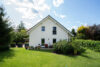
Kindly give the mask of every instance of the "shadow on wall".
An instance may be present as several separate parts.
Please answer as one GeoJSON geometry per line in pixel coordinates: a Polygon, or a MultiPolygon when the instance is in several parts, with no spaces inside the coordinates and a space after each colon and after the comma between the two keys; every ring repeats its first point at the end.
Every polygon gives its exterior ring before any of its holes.
{"type": "Polygon", "coordinates": [[[12,58],[14,55],[14,50],[11,49],[7,51],[0,52],[0,62],[4,62],[4,59],[7,58],[12,58]]]}

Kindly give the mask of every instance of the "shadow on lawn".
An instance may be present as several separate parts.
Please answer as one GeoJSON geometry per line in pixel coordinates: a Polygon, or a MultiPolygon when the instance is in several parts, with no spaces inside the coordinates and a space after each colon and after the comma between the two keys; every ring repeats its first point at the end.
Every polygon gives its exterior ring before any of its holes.
{"type": "MultiPolygon", "coordinates": [[[[60,54],[58,55],[70,56],[68,57],[77,58],[79,56],[81,56],[88,59],[92,59],[93,61],[94,58],[90,56],[86,55],[90,53],[86,52],[84,53],[83,53],[79,55],[72,55],[60,54]]],[[[42,49],[38,50],[33,50],[36,51],[43,52],[54,53],[52,49],[42,49]]],[[[57,52],[56,54],[58,54],[57,52]]]]}
{"type": "Polygon", "coordinates": [[[14,50],[11,49],[7,51],[0,52],[0,62],[4,62],[5,57],[6,58],[10,58],[14,56],[14,50]]]}
{"type": "Polygon", "coordinates": [[[94,58],[85,54],[83,54],[79,55],[88,59],[92,59],[93,61],[94,58]]]}
{"type": "Polygon", "coordinates": [[[90,56],[86,55],[89,53],[86,53],[88,52],[83,53],[79,55],[65,55],[73,58],[77,58],[79,56],[89,59],[92,59],[93,61],[94,58],[90,56]]]}

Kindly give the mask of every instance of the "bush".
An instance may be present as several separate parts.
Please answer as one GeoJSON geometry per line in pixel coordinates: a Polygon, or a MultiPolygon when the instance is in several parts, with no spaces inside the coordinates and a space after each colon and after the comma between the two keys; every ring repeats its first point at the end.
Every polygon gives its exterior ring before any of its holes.
{"type": "Polygon", "coordinates": [[[78,39],[87,39],[85,34],[81,33],[78,33],[76,37],[78,39]]]}
{"type": "Polygon", "coordinates": [[[85,48],[78,43],[80,42],[75,42],[75,41],[74,39],[71,43],[74,49],[74,54],[81,54],[81,53],[85,52],[85,48]],[[75,52],[76,50],[76,53],[75,52]]]}
{"type": "Polygon", "coordinates": [[[80,54],[85,51],[85,49],[80,47],[81,46],[76,45],[71,42],[67,42],[66,40],[61,40],[63,41],[60,41],[56,43],[53,45],[54,49],[54,52],[62,54],[76,54],[80,54]],[[75,52],[76,52],[77,53],[75,53],[75,52]]]}
{"type": "Polygon", "coordinates": [[[80,46],[81,48],[86,47],[84,48],[88,48],[95,51],[100,51],[100,41],[89,40],[85,40],[77,39],[73,41],[73,44],[77,46],[80,46]]]}

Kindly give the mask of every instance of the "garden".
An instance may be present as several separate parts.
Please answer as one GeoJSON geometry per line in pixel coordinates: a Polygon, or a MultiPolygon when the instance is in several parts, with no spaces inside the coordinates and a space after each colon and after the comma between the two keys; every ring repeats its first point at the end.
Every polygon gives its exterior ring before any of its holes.
{"type": "Polygon", "coordinates": [[[26,27],[25,29],[24,24],[21,20],[21,23],[19,24],[17,29],[14,29],[10,24],[8,18],[5,17],[5,13],[3,8],[1,6],[0,8],[0,67],[100,67],[100,25],[84,26],[83,25],[78,28],[77,30],[74,29],[73,28],[71,33],[74,35],[70,40],[70,41],[65,40],[61,40],[56,43],[53,44],[53,49],[48,50],[38,49],[31,50],[27,50],[24,48],[18,48],[23,46],[22,45],[22,44],[26,44],[28,46],[28,38],[26,27]],[[18,47],[15,46],[17,45],[18,47]]]}
{"type": "Polygon", "coordinates": [[[45,50],[27,50],[23,48],[10,48],[10,50],[8,51],[0,52],[0,67],[100,67],[100,54],[99,52],[95,52],[95,51],[89,49],[84,52],[83,54],[74,56],[70,55],[57,54],[57,53],[52,52],[52,50],[47,50],[49,51],[45,50]]]}

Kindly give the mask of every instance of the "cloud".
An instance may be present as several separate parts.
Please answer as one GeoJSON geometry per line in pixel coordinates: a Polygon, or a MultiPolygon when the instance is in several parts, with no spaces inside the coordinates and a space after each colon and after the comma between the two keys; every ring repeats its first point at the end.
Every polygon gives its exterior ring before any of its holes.
{"type": "Polygon", "coordinates": [[[44,2],[46,1],[44,0],[7,0],[9,1],[5,1],[6,5],[11,5],[15,6],[15,10],[21,13],[22,14],[22,18],[27,19],[33,19],[37,16],[43,15],[45,12],[49,12],[50,10],[50,6],[44,2]]]}
{"type": "Polygon", "coordinates": [[[67,16],[62,14],[57,14],[55,10],[54,12],[53,12],[55,16],[60,18],[63,19],[67,16]]]}
{"type": "Polygon", "coordinates": [[[60,5],[64,3],[64,0],[53,0],[53,4],[55,7],[59,7],[60,5]]]}
{"type": "Polygon", "coordinates": [[[22,14],[22,18],[33,19],[37,16],[37,13],[32,11],[31,9],[25,8],[16,8],[16,10],[22,14]]]}
{"type": "Polygon", "coordinates": [[[22,22],[25,24],[26,29],[30,29],[32,27],[40,21],[42,20],[40,19],[36,20],[33,20],[33,22],[27,21],[22,22]],[[35,22],[35,23],[34,24],[34,22],[35,22]]]}

